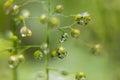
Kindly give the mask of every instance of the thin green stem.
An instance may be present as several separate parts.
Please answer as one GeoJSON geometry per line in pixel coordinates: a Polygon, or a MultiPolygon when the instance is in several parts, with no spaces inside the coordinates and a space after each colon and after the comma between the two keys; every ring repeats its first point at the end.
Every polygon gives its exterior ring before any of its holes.
{"type": "Polygon", "coordinates": [[[74,15],[70,15],[68,16],[61,14],[59,16],[67,18],[74,17],[76,16],[74,15]]]}
{"type": "Polygon", "coordinates": [[[70,29],[71,31],[72,27],[73,26],[77,23],[75,22],[67,26],[60,27],[57,29],[63,32],[65,32],[62,30],[66,29],[70,29]]]}
{"type": "Polygon", "coordinates": [[[12,25],[11,29],[13,34],[15,35],[16,33],[16,29],[15,20],[14,20],[16,16],[14,15],[13,14],[12,20],[12,24],[11,27],[12,25]]]}
{"type": "Polygon", "coordinates": [[[26,26],[25,19],[23,19],[23,25],[26,26]]]}
{"type": "Polygon", "coordinates": [[[17,48],[28,48],[26,47],[30,48],[34,47],[33,48],[42,46],[40,45],[24,45],[26,46],[21,46],[17,48]]]}
{"type": "Polygon", "coordinates": [[[49,68],[48,70],[49,64],[49,56],[47,52],[46,57],[46,63],[45,61],[46,65],[45,64],[46,68],[46,80],[49,80],[49,68]]]}
{"type": "MultiPolygon", "coordinates": [[[[12,22],[12,31],[15,36],[17,35],[17,31],[16,24],[15,20],[14,20],[16,16],[14,14],[12,22]]],[[[18,44],[17,40],[13,40],[13,44],[14,52],[12,53],[17,54],[18,54],[18,48],[17,50],[18,44]]],[[[18,71],[16,66],[13,70],[13,80],[18,80],[18,72],[17,74],[18,71]]]]}
{"type": "Polygon", "coordinates": [[[13,70],[13,80],[18,80],[17,69],[17,68],[16,66],[13,70]]]}
{"type": "Polygon", "coordinates": [[[26,47],[20,51],[18,52],[21,53],[22,53],[28,49],[32,47],[29,46],[27,47],[26,47]]]}
{"type": "MultiPolygon", "coordinates": [[[[49,68],[48,70],[49,64],[49,51],[46,55],[46,63],[45,61],[46,65],[45,64],[46,67],[46,80],[49,80],[49,68]]],[[[48,45],[48,49],[49,47],[49,28],[50,26],[48,21],[47,26],[47,32],[46,41],[48,45]]],[[[51,5],[50,2],[52,1],[48,0],[48,19],[51,15],[50,6],[51,5]]]]}

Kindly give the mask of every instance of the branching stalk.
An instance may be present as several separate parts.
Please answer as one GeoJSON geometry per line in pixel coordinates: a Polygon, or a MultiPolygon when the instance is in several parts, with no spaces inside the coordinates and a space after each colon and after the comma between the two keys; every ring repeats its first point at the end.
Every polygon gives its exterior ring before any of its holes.
{"type": "MultiPolygon", "coordinates": [[[[49,51],[46,55],[46,63],[45,61],[46,65],[45,64],[46,67],[46,80],[49,80],[49,68],[48,70],[49,64],[49,51]]],[[[49,28],[50,26],[48,21],[47,26],[47,32],[46,41],[48,45],[48,49],[49,47],[49,28]]],[[[48,0],[48,18],[49,18],[51,14],[50,7],[50,0],[48,0]]]]}
{"type": "MultiPolygon", "coordinates": [[[[13,20],[12,24],[12,28],[13,36],[16,36],[17,34],[17,33],[16,29],[17,31],[15,21],[14,20],[15,16],[14,14],[13,18],[12,22],[13,20]]],[[[18,44],[16,40],[13,40],[13,44],[14,52],[13,52],[15,55],[18,54],[18,48],[17,50],[18,44]]],[[[18,71],[16,66],[14,69],[13,67],[13,80],[18,80],[18,71]]]]}
{"type": "Polygon", "coordinates": [[[18,80],[17,71],[17,67],[13,68],[13,80],[18,80]]]}

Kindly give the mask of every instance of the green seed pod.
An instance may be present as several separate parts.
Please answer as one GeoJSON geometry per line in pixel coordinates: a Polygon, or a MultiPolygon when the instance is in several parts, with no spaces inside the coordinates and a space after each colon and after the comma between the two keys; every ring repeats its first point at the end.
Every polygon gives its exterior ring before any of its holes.
{"type": "Polygon", "coordinates": [[[58,18],[54,17],[52,17],[51,19],[50,17],[50,22],[51,26],[55,27],[59,26],[60,22],[58,18]]]}
{"type": "Polygon", "coordinates": [[[90,21],[90,17],[91,18],[89,13],[87,12],[85,12],[80,15],[82,15],[84,19],[89,19],[90,21]]]}
{"type": "Polygon", "coordinates": [[[45,23],[47,21],[47,17],[44,13],[43,15],[41,15],[39,19],[41,23],[45,23]]]}
{"type": "Polygon", "coordinates": [[[72,37],[77,38],[78,38],[80,34],[80,30],[78,29],[72,29],[71,33],[72,37]]]}
{"type": "Polygon", "coordinates": [[[54,49],[51,53],[51,54],[52,57],[56,57],[57,55],[56,49],[55,51],[54,49]]]}
{"type": "Polygon", "coordinates": [[[21,36],[23,37],[32,36],[32,31],[25,26],[23,26],[20,30],[21,36]]]}
{"type": "Polygon", "coordinates": [[[12,35],[11,37],[12,41],[17,41],[18,39],[18,37],[16,35],[12,35]]]}
{"type": "Polygon", "coordinates": [[[78,72],[75,77],[76,80],[80,80],[85,78],[87,76],[82,72],[78,72]]]}
{"type": "Polygon", "coordinates": [[[100,48],[101,48],[100,44],[95,44],[92,48],[92,53],[96,55],[100,52],[100,48]]]}
{"type": "Polygon", "coordinates": [[[64,33],[61,37],[60,42],[61,43],[65,42],[69,36],[68,37],[68,33],[64,33]]]}
{"type": "Polygon", "coordinates": [[[21,15],[19,15],[17,19],[20,21],[23,21],[24,17],[21,15]]]}
{"type": "Polygon", "coordinates": [[[7,0],[4,4],[4,8],[10,8],[12,5],[14,1],[15,0],[7,0]]]}
{"type": "Polygon", "coordinates": [[[57,57],[61,59],[63,59],[67,54],[67,53],[64,48],[65,47],[60,46],[57,51],[57,57]]]}
{"type": "Polygon", "coordinates": [[[55,7],[55,11],[58,13],[61,13],[63,9],[64,9],[62,5],[58,5],[55,7]]]}
{"type": "Polygon", "coordinates": [[[19,12],[19,6],[18,5],[14,5],[13,8],[13,13],[16,14],[19,12]]]}
{"type": "Polygon", "coordinates": [[[25,58],[24,59],[24,55],[21,54],[17,56],[18,60],[19,64],[20,63],[24,62],[25,58]]]}
{"type": "Polygon", "coordinates": [[[83,25],[83,26],[87,25],[91,18],[90,19],[90,14],[87,13],[89,12],[85,12],[81,14],[77,14],[75,17],[76,22],[77,20],[77,24],[83,25]]]}
{"type": "Polygon", "coordinates": [[[4,4],[4,9],[6,13],[6,15],[7,13],[8,15],[11,10],[14,0],[7,0],[4,4]]]}
{"type": "Polygon", "coordinates": [[[18,60],[16,56],[14,55],[15,56],[11,56],[8,62],[10,68],[13,68],[17,67],[18,63],[18,60]]]}
{"type": "Polygon", "coordinates": [[[36,50],[34,53],[34,57],[37,59],[41,59],[43,57],[43,53],[39,50],[36,50]]]}
{"type": "Polygon", "coordinates": [[[89,12],[85,12],[81,14],[82,18],[79,22],[79,24],[83,25],[83,26],[87,25],[91,18],[90,19],[90,14],[87,13],[89,12]]]}
{"type": "Polygon", "coordinates": [[[80,21],[81,18],[83,18],[81,14],[77,14],[76,16],[75,14],[75,19],[76,21],[80,21]]]}

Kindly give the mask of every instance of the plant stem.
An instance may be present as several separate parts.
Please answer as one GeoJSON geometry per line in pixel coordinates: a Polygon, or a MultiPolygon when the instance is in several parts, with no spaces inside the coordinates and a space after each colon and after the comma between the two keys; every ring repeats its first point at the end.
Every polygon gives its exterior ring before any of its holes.
{"type": "MultiPolygon", "coordinates": [[[[16,66],[14,69],[13,67],[13,80],[18,80],[18,75],[17,77],[18,72],[17,74],[18,71],[16,66]]],[[[17,45],[17,43],[16,42],[12,42],[14,43],[14,46],[13,46],[15,50],[14,53],[14,54],[18,54],[17,45]]]]}
{"type": "MultiPolygon", "coordinates": [[[[46,67],[46,80],[49,80],[49,68],[48,70],[49,64],[49,52],[47,52],[46,55],[46,63],[45,61],[46,65],[45,64],[46,67]]],[[[49,21],[47,27],[47,32],[46,41],[48,45],[48,49],[49,47],[49,21]]]]}
{"type": "MultiPolygon", "coordinates": [[[[15,16],[14,14],[12,22],[12,29],[13,35],[17,36],[15,35],[17,35],[17,30],[16,32],[17,29],[16,28],[15,19],[14,21],[15,16]]],[[[17,50],[18,44],[16,40],[13,40],[13,44],[14,52],[13,53],[14,55],[18,54],[18,48],[17,50]]],[[[14,69],[13,67],[13,80],[18,80],[17,71],[18,73],[17,68],[16,66],[14,69]]]]}
{"type": "MultiPolygon", "coordinates": [[[[45,61],[46,65],[45,64],[46,67],[46,80],[49,80],[49,68],[48,70],[49,64],[49,51],[46,55],[46,63],[45,61]]],[[[48,49],[49,47],[49,26],[50,28],[49,23],[48,21],[47,26],[47,32],[46,41],[48,45],[48,49]]],[[[50,10],[50,0],[48,0],[48,18],[49,18],[51,14],[49,13],[51,13],[50,10]]]]}
{"type": "Polygon", "coordinates": [[[49,80],[49,68],[48,70],[49,62],[49,56],[47,52],[46,57],[46,66],[45,64],[46,68],[46,80],[49,80]]]}
{"type": "Polygon", "coordinates": [[[17,73],[17,68],[16,66],[13,70],[13,80],[18,80],[17,73]]]}

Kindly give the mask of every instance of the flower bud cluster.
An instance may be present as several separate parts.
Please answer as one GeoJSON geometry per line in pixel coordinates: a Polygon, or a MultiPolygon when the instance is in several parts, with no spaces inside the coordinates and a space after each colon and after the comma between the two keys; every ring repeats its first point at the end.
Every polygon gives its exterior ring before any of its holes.
{"type": "Polygon", "coordinates": [[[82,72],[78,72],[75,77],[75,80],[85,80],[86,79],[86,75],[82,72]]]}
{"type": "Polygon", "coordinates": [[[14,68],[18,66],[20,63],[24,62],[25,58],[24,59],[24,55],[20,54],[16,55],[14,55],[10,56],[8,63],[10,68],[14,68]]]}

